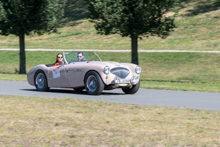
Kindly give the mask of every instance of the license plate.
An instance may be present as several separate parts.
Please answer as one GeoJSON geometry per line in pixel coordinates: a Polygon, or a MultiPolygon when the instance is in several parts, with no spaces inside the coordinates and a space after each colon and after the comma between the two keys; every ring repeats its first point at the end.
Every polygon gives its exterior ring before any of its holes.
{"type": "Polygon", "coordinates": [[[120,79],[120,83],[130,83],[130,79],[120,79]]]}

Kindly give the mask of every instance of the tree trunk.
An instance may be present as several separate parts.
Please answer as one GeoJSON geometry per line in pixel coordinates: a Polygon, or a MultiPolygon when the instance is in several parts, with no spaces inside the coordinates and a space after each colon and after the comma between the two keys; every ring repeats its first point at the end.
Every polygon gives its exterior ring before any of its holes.
{"type": "Polygon", "coordinates": [[[131,43],[132,41],[131,47],[132,45],[132,63],[139,65],[138,64],[138,36],[136,35],[131,35],[131,41],[132,39],[131,43]]]}
{"type": "Polygon", "coordinates": [[[20,67],[19,74],[26,74],[26,63],[25,59],[26,61],[25,52],[25,35],[24,34],[20,34],[19,36],[19,40],[20,52],[20,67]]]}

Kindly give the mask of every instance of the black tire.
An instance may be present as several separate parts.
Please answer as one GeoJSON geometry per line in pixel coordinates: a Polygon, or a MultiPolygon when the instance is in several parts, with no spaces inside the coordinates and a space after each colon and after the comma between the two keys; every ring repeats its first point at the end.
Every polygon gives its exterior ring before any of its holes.
{"type": "Polygon", "coordinates": [[[126,94],[134,94],[139,90],[140,84],[140,80],[137,84],[132,86],[133,87],[128,87],[122,88],[122,91],[126,94]]]}
{"type": "Polygon", "coordinates": [[[91,71],[87,73],[85,77],[84,84],[85,82],[85,87],[88,94],[93,95],[99,95],[101,94],[103,90],[105,85],[104,84],[101,78],[98,73],[94,71],[91,71]]]}
{"type": "Polygon", "coordinates": [[[48,91],[49,89],[46,75],[45,74],[42,70],[38,70],[35,74],[35,79],[34,77],[35,85],[36,89],[40,91],[48,91]]]}
{"type": "Polygon", "coordinates": [[[86,88],[83,87],[81,88],[74,88],[75,93],[76,92],[80,92],[84,89],[86,88]]]}

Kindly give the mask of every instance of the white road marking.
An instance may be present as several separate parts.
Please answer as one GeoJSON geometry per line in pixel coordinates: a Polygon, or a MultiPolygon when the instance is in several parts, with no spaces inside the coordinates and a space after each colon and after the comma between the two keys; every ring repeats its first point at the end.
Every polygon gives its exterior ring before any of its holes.
{"type": "MultiPolygon", "coordinates": [[[[110,50],[93,49],[24,49],[27,51],[88,51],[103,52],[130,52],[132,51],[128,49],[124,50],[119,50],[111,49],[113,50],[108,49],[110,50]]],[[[138,52],[170,52],[183,53],[187,52],[198,53],[220,53],[220,51],[201,51],[185,50],[138,50],[138,52]]],[[[4,48],[0,49],[0,51],[19,51],[19,49],[15,49],[9,48],[5,49],[4,48]]]]}

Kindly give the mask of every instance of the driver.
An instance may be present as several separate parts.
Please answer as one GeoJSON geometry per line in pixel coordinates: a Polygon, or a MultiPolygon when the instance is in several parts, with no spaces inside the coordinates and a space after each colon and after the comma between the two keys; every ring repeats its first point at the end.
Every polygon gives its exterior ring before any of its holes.
{"type": "Polygon", "coordinates": [[[77,57],[79,62],[80,61],[85,61],[86,60],[83,55],[83,52],[78,52],[77,57]]]}

